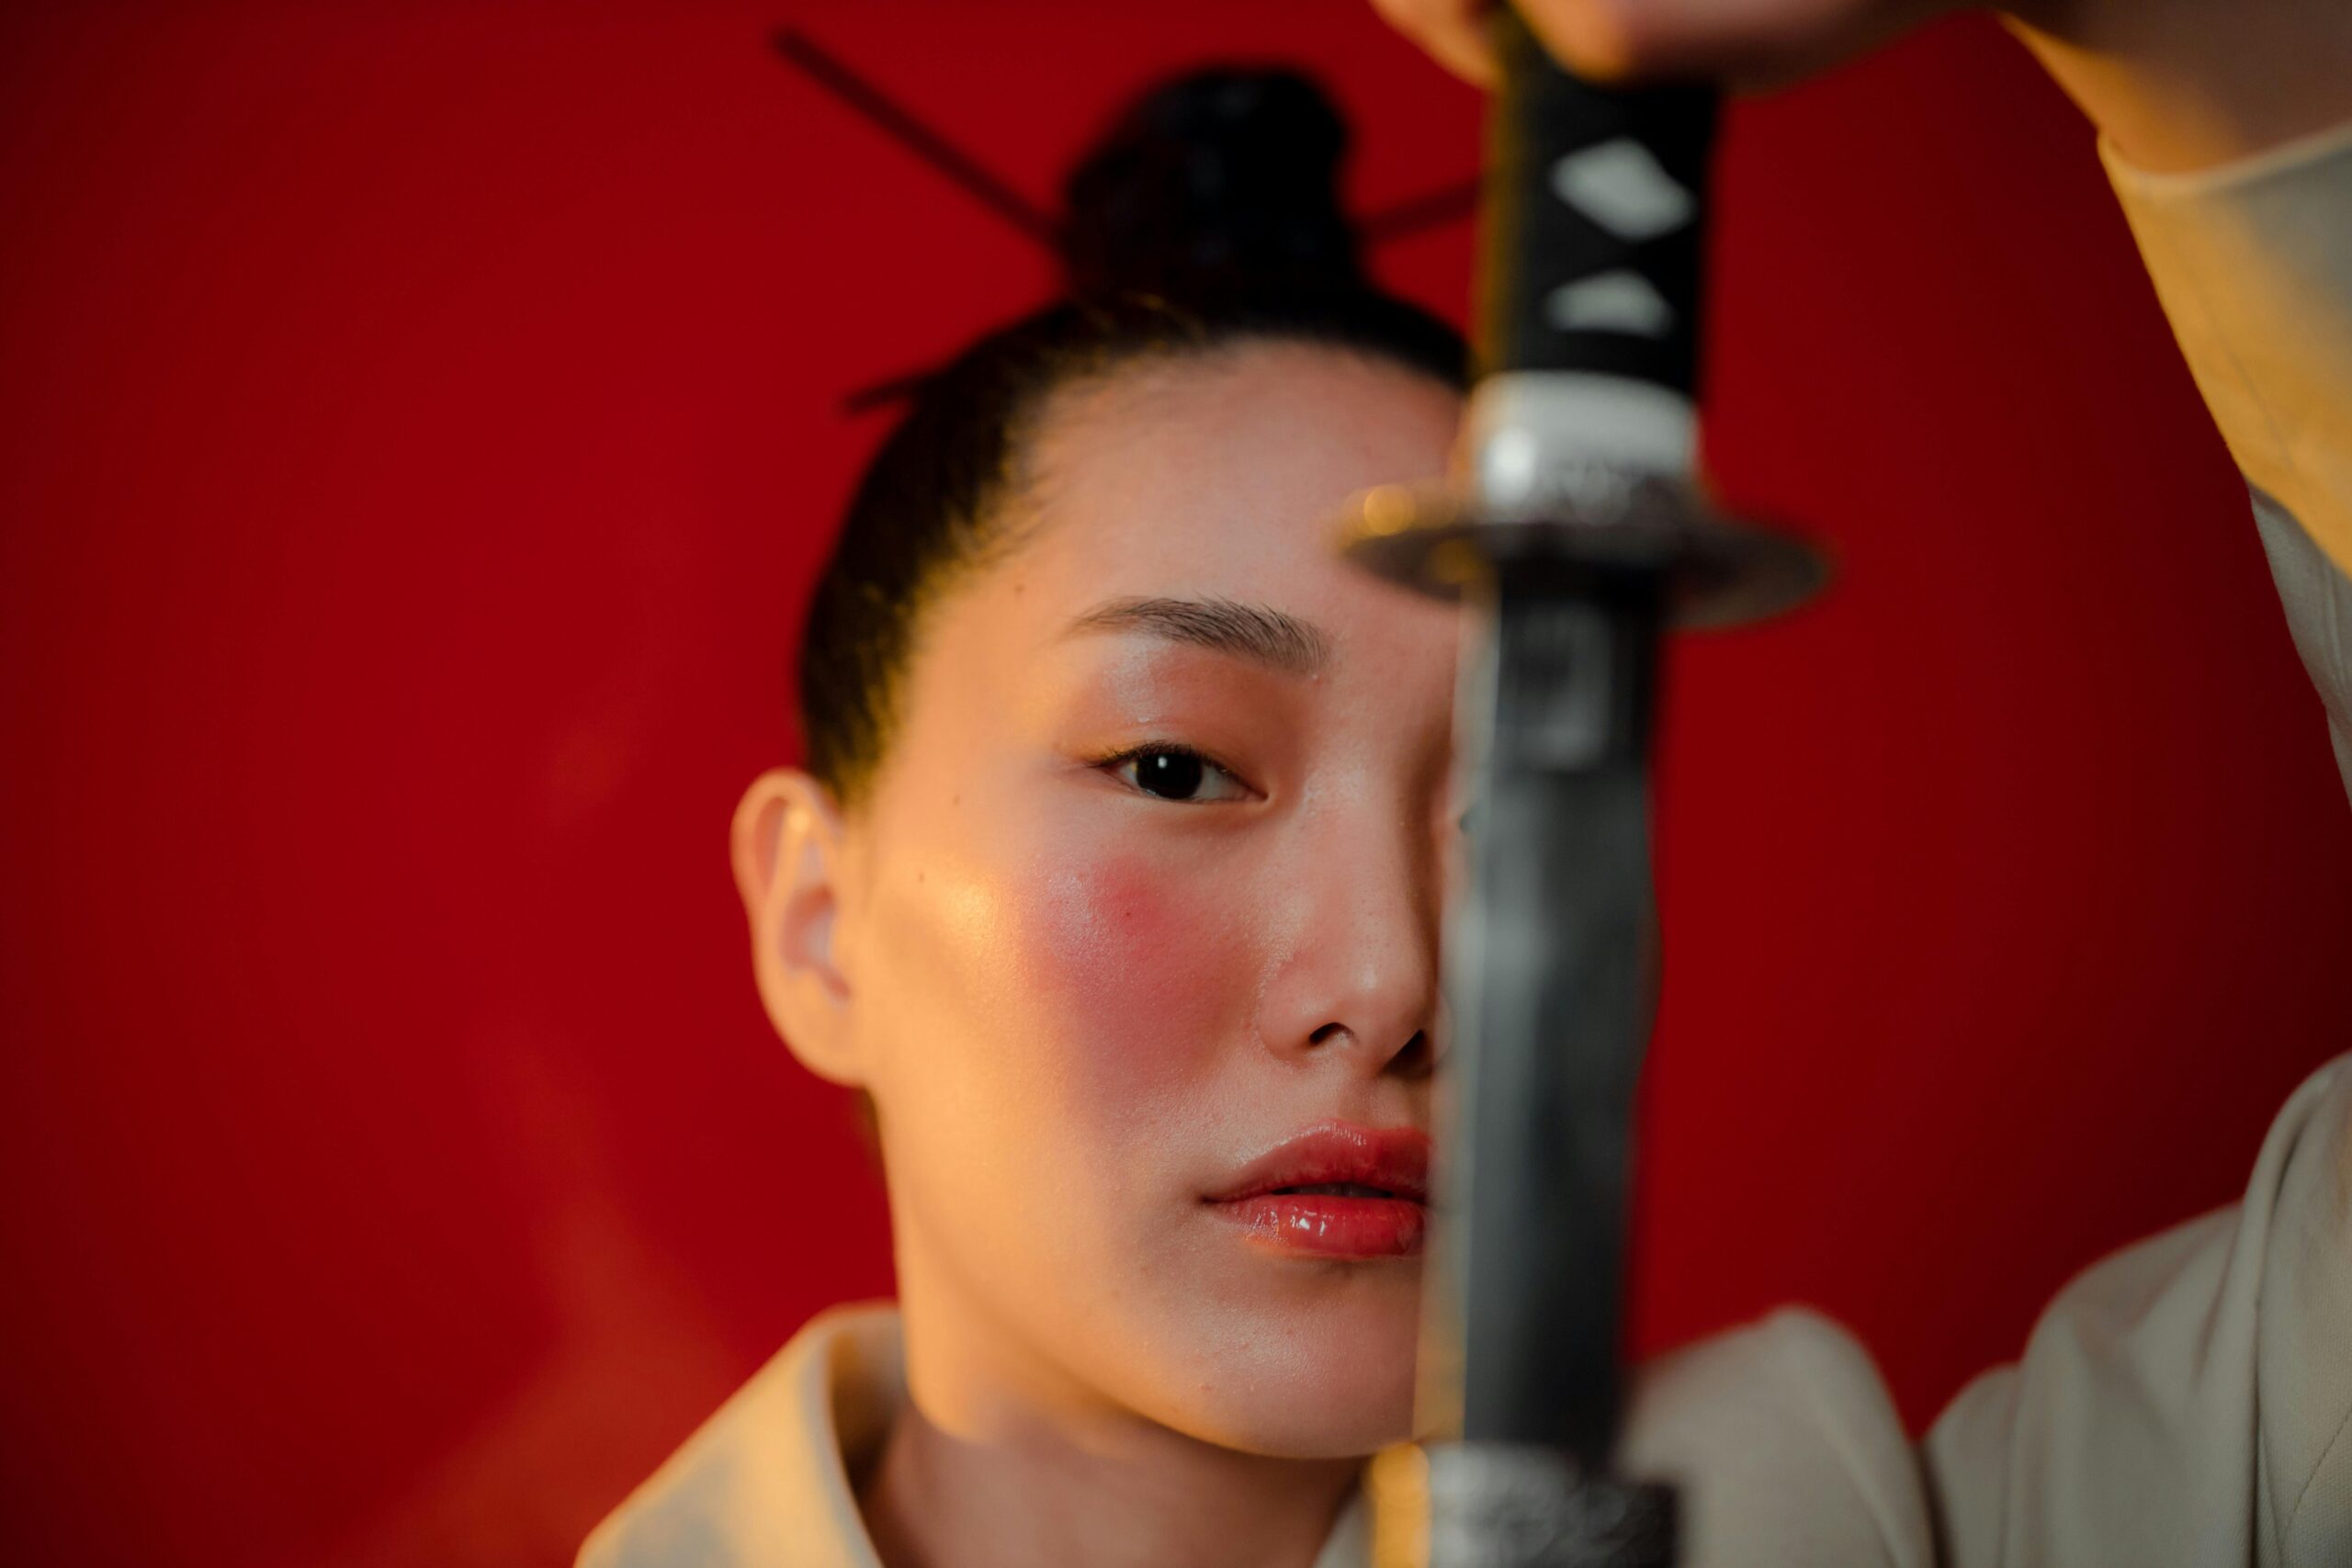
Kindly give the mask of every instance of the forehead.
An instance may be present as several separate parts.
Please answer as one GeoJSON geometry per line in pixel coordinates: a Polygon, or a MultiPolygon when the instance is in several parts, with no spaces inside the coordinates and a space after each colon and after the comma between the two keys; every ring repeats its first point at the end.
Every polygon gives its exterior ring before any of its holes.
{"type": "Polygon", "coordinates": [[[1369,583],[1331,554],[1337,510],[1352,494],[1375,485],[1430,479],[1442,473],[1460,413],[1459,395],[1427,376],[1339,348],[1274,342],[1130,368],[1068,390],[1049,404],[1031,451],[1025,575],[1078,593],[1186,590],[1254,600],[1279,600],[1295,612],[1313,615],[1369,583]]]}

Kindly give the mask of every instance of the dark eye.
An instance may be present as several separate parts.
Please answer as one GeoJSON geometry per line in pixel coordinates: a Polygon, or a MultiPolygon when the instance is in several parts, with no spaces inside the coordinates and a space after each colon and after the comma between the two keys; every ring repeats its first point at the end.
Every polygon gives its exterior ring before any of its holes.
{"type": "Polygon", "coordinates": [[[1174,802],[1195,803],[1241,798],[1247,792],[1231,773],[1197,753],[1182,748],[1162,747],[1141,750],[1116,760],[1111,766],[1114,774],[1147,795],[1174,802]]]}

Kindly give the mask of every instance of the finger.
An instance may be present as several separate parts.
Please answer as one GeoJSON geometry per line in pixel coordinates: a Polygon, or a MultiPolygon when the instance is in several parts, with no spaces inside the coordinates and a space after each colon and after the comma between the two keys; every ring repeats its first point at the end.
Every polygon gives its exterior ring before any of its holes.
{"type": "Polygon", "coordinates": [[[1443,68],[1474,85],[1489,89],[1496,85],[1498,71],[1487,30],[1487,18],[1495,0],[1372,0],[1375,9],[1397,29],[1423,48],[1443,68]]]}
{"type": "Polygon", "coordinates": [[[1747,86],[1790,82],[1855,57],[1964,0],[1518,0],[1517,7],[1535,35],[1569,70],[1594,81],[1675,78],[1722,80],[1747,86]]]}

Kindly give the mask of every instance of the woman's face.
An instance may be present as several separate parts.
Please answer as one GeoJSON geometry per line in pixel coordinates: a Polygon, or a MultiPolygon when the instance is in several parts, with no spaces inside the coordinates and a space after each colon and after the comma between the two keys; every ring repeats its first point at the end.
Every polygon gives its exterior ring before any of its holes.
{"type": "Polygon", "coordinates": [[[1017,543],[947,591],[925,616],[882,772],[846,830],[834,941],[860,1077],[878,1103],[914,1383],[933,1422],[976,1428],[1042,1404],[1148,1419],[1228,1448],[1298,1458],[1363,1453],[1408,1433],[1419,1286],[1419,1185],[1439,1035],[1438,926],[1458,810],[1447,798],[1456,624],[1449,609],[1379,582],[1333,556],[1332,516],[1353,491],[1442,473],[1460,410],[1456,395],[1424,377],[1327,347],[1261,344],[1125,372],[1060,396],[1034,444],[1034,482],[1007,518],[1017,543]],[[1381,1190],[1276,1195],[1265,1188],[1343,1182],[1381,1190]]]}

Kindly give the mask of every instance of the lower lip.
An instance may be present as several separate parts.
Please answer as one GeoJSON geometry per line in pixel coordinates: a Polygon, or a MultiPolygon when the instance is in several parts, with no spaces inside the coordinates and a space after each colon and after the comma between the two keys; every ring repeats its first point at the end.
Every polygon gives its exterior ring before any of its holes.
{"type": "Polygon", "coordinates": [[[1356,1197],[1333,1194],[1266,1194],[1211,1202],[1214,1212],[1241,1227],[1250,1242],[1281,1253],[1318,1258],[1367,1259],[1417,1256],[1422,1251],[1426,1222],[1425,1205],[1408,1199],[1356,1197]]]}

